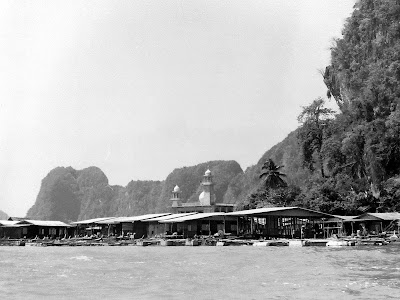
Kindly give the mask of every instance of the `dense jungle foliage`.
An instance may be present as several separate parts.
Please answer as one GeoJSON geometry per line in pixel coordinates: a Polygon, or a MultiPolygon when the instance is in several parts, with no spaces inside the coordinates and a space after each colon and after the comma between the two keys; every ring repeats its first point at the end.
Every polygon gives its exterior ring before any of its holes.
{"type": "Polygon", "coordinates": [[[292,159],[299,159],[309,176],[301,184],[301,188],[291,184],[287,189],[263,187],[248,197],[245,207],[251,208],[264,205],[257,200],[267,196],[269,204],[278,205],[283,203],[287,205],[298,205],[331,213],[342,214],[359,214],[366,211],[400,211],[400,80],[400,0],[361,0],[356,3],[353,14],[345,23],[341,38],[335,40],[331,50],[331,63],[322,73],[324,82],[328,88],[327,97],[335,100],[340,110],[336,115],[332,110],[325,108],[323,99],[319,98],[303,109],[298,118],[301,125],[297,132],[297,137],[301,155],[292,159]],[[277,196],[285,193],[286,197],[277,196]]]}

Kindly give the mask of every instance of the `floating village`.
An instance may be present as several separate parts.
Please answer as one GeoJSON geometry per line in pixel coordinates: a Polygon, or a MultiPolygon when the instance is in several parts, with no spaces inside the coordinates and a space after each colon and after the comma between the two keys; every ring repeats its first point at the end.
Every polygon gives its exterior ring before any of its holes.
{"type": "Polygon", "coordinates": [[[397,242],[400,224],[400,213],[364,213],[358,216],[346,216],[332,215],[299,207],[275,207],[244,210],[236,210],[235,204],[218,203],[215,194],[213,176],[209,169],[203,176],[201,193],[197,202],[183,202],[180,188],[176,185],[172,192],[171,203],[171,212],[124,217],[106,217],[79,221],[68,224],[58,221],[31,220],[11,217],[7,220],[0,220],[0,245],[11,246],[251,246],[328,246],[332,247],[372,245],[381,246],[397,242]]]}

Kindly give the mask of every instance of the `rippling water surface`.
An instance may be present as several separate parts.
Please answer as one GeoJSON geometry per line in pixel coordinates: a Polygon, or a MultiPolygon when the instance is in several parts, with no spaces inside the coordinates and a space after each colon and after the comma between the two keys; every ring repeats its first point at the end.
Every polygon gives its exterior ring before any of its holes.
{"type": "Polygon", "coordinates": [[[0,247],[0,293],[2,299],[111,299],[186,299],[190,297],[194,299],[388,299],[400,299],[400,247],[395,245],[377,247],[346,247],[342,248],[312,247],[293,248],[289,247],[103,247],[0,247]]]}

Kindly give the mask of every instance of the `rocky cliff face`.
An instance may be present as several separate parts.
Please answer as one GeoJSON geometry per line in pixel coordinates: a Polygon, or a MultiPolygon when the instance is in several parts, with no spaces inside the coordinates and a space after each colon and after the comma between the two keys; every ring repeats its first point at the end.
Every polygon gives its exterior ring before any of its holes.
{"type": "Polygon", "coordinates": [[[79,215],[81,200],[80,190],[77,181],[77,173],[73,168],[69,167],[67,168],[59,167],[50,171],[50,172],[42,181],[41,187],[35,204],[30,208],[27,214],[27,217],[32,219],[69,221],[76,220],[79,215]]]}
{"type": "Polygon", "coordinates": [[[197,201],[200,191],[200,183],[206,169],[210,168],[213,172],[216,184],[215,189],[218,201],[234,203],[238,199],[230,199],[226,194],[233,179],[243,174],[240,165],[234,161],[211,161],[194,166],[176,169],[163,181],[131,181],[126,187],[109,185],[106,175],[97,167],[91,167],[81,170],[76,170],[71,167],[58,167],[52,170],[42,181],[41,188],[34,205],[29,210],[26,216],[32,219],[53,220],[59,220],[67,222],[98,217],[113,216],[126,216],[157,212],[168,212],[170,208],[170,202],[171,192],[176,184],[180,186],[183,192],[182,197],[184,201],[197,201]]]}
{"type": "Polygon", "coordinates": [[[7,220],[8,219],[8,215],[4,212],[1,210],[0,211],[0,220],[7,220]]]}

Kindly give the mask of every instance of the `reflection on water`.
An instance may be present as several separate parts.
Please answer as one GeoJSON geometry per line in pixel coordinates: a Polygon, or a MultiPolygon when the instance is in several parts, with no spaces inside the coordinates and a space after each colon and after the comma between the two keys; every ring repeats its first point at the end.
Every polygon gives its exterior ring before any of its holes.
{"type": "Polygon", "coordinates": [[[390,245],[388,246],[331,248],[325,247],[305,247],[301,248],[281,247],[110,247],[0,247],[0,293],[3,299],[10,298],[36,299],[40,298],[63,299],[133,298],[156,299],[160,298],[181,299],[251,299],[400,299],[400,246],[390,245]]]}

